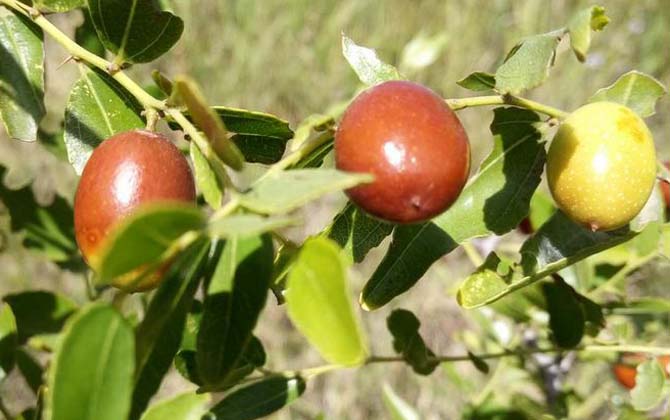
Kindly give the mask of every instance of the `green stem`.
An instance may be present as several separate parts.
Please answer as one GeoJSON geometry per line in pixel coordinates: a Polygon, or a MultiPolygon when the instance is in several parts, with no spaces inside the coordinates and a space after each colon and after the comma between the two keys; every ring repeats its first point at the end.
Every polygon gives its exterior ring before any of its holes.
{"type": "Polygon", "coordinates": [[[446,99],[447,104],[454,110],[458,110],[472,107],[498,105],[511,105],[536,111],[558,119],[563,119],[569,114],[559,109],[527,99],[511,95],[492,95],[490,96],[481,96],[464,98],[446,99]]]}
{"type": "Polygon", "coordinates": [[[235,196],[223,206],[214,213],[210,218],[210,223],[215,222],[227,216],[235,211],[240,206],[239,196],[235,196]]]}
{"type": "Polygon", "coordinates": [[[471,242],[467,241],[461,244],[467,256],[470,260],[473,265],[476,268],[482,265],[484,261],[482,257],[478,251],[471,242]]]}
{"type": "Polygon", "coordinates": [[[276,163],[271,166],[266,172],[254,182],[257,183],[264,179],[285,169],[292,165],[297,163],[302,159],[321,146],[326,143],[333,140],[334,133],[331,129],[320,134],[308,143],[304,144],[301,148],[286,156],[276,163]]]}

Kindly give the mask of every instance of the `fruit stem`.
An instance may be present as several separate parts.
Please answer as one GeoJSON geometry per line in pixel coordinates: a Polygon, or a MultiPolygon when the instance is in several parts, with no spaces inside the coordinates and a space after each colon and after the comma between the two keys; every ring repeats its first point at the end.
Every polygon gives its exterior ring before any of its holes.
{"type": "Polygon", "coordinates": [[[238,195],[232,197],[230,201],[229,201],[223,206],[216,211],[210,218],[209,222],[212,223],[224,218],[235,211],[239,206],[240,203],[238,195]]]}
{"type": "Polygon", "coordinates": [[[484,261],[482,257],[478,251],[471,242],[466,241],[461,244],[467,256],[471,262],[476,268],[481,266],[484,261]]]}
{"type": "Polygon", "coordinates": [[[510,105],[536,111],[557,119],[563,119],[569,114],[559,109],[528,99],[507,94],[502,95],[478,96],[474,97],[446,99],[447,103],[454,111],[472,107],[496,105],[510,105]]]}

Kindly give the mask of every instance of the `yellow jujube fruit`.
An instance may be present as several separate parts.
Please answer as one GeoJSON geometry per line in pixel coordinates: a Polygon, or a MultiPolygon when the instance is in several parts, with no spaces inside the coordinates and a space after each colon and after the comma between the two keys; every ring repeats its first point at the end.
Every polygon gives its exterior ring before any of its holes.
{"type": "Polygon", "coordinates": [[[581,107],[568,116],[558,129],[547,155],[547,172],[549,187],[554,199],[561,210],[574,221],[592,230],[606,231],[624,226],[638,214],[648,199],[654,186],[656,174],[656,157],[652,135],[643,120],[629,108],[613,102],[596,102],[581,107]]]}

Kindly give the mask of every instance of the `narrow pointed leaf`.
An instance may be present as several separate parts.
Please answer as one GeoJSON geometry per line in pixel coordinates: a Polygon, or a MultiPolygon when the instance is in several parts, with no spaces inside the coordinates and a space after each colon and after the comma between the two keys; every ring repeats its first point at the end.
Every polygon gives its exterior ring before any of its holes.
{"type": "Polygon", "coordinates": [[[130,420],[138,419],[152,397],[156,393],[176,354],[179,349],[188,312],[199,283],[205,265],[209,242],[200,240],[192,245],[173,262],[165,275],[163,282],[151,301],[144,318],[135,331],[137,345],[136,358],[137,367],[130,420]]]}
{"type": "Polygon", "coordinates": [[[183,21],[171,13],[159,10],[154,1],[140,0],[85,0],[98,35],[107,49],[117,55],[115,63],[143,63],[152,61],[164,54],[178,41],[183,31],[183,21]]]}
{"type": "Polygon", "coordinates": [[[609,101],[619,103],[630,108],[642,117],[645,118],[655,114],[655,107],[658,100],[667,93],[666,87],[660,82],[653,77],[637,71],[632,71],[623,75],[610,86],[599,90],[589,99],[590,102],[605,101],[609,101]]]}
{"type": "Polygon", "coordinates": [[[477,92],[488,91],[495,89],[496,83],[495,75],[493,74],[482,72],[475,72],[462,79],[457,82],[458,85],[466,89],[477,92]]]}
{"type": "Polygon", "coordinates": [[[46,418],[52,420],[116,420],[126,418],[130,408],[134,367],[134,340],[131,326],[116,310],[108,306],[97,304],[83,309],[68,323],[60,346],[50,367],[46,411],[46,418]]]}
{"type": "Polygon", "coordinates": [[[201,420],[202,416],[208,411],[207,407],[211,399],[210,394],[196,394],[191,392],[179,395],[170,399],[159,402],[152,406],[142,415],[141,420],[201,420]]]}
{"type": "Polygon", "coordinates": [[[190,143],[190,154],[193,164],[195,181],[198,189],[202,194],[208,205],[215,209],[220,208],[223,197],[223,192],[224,188],[215,172],[196,144],[193,142],[190,143]]]}
{"type": "Polygon", "coordinates": [[[167,251],[179,237],[190,231],[196,231],[204,227],[205,221],[205,216],[197,207],[177,204],[158,204],[146,206],[134,213],[112,230],[101,251],[101,261],[97,268],[101,283],[108,282],[121,275],[142,267],[153,265],[161,261],[167,251]]]}
{"type": "Polygon", "coordinates": [[[528,37],[519,43],[508,55],[505,61],[497,70],[495,75],[496,85],[496,90],[503,94],[517,94],[538,86],[544,82],[548,76],[550,68],[553,64],[556,48],[560,39],[556,34],[542,34],[528,37]]]}
{"type": "Polygon", "coordinates": [[[203,313],[197,340],[196,362],[199,376],[204,385],[203,389],[216,389],[226,387],[231,376],[252,337],[252,333],[260,313],[264,307],[272,278],[273,248],[272,241],[267,235],[249,237],[244,239],[232,238],[226,241],[216,269],[207,289],[203,313]]]}
{"type": "Polygon", "coordinates": [[[322,357],[330,363],[346,365],[354,365],[362,363],[367,355],[367,343],[358,319],[354,311],[347,282],[347,273],[348,265],[344,260],[339,247],[331,240],[318,236],[305,242],[288,276],[285,294],[288,315],[296,327],[320,353],[322,357]]]}
{"type": "Polygon", "coordinates": [[[144,122],[140,116],[141,108],[137,101],[114,80],[102,72],[80,65],[80,77],[75,83],[71,91],[66,105],[65,116],[65,133],[64,138],[69,160],[78,174],[82,172],[84,167],[94,148],[98,146],[102,141],[120,132],[144,127],[144,122]]]}
{"type": "Polygon", "coordinates": [[[402,309],[395,309],[387,318],[387,326],[393,337],[393,346],[396,352],[402,356],[406,363],[410,365],[415,372],[422,375],[430,375],[440,363],[435,358],[435,353],[428,348],[425,343],[419,332],[420,322],[412,312],[402,309]]]}
{"type": "Polygon", "coordinates": [[[174,83],[174,91],[187,107],[193,120],[199,128],[203,131],[216,153],[224,163],[236,170],[241,170],[244,162],[244,157],[238,148],[228,137],[228,132],[226,127],[221,119],[218,115],[207,103],[200,89],[194,81],[185,77],[177,77],[174,83]]]}
{"type": "Polygon", "coordinates": [[[304,393],[306,385],[304,380],[300,377],[288,378],[281,376],[273,376],[259,381],[238,389],[229,394],[210,410],[208,419],[215,420],[252,420],[267,416],[290,404],[304,393]]]}
{"type": "Polygon", "coordinates": [[[38,126],[45,113],[43,101],[44,95],[44,69],[43,65],[44,55],[42,30],[24,16],[16,14],[5,7],[0,7],[0,118],[9,137],[24,141],[33,141],[37,140],[38,126]]]}
{"type": "Polygon", "coordinates": [[[286,213],[299,207],[326,194],[347,189],[362,183],[370,182],[373,178],[369,175],[348,173],[332,169],[300,169],[302,170],[281,171],[264,178],[254,185],[250,191],[242,195],[240,199],[242,206],[257,212],[268,214],[286,213]]]}
{"type": "Polygon", "coordinates": [[[585,61],[591,42],[591,31],[601,31],[609,22],[609,18],[606,16],[604,7],[599,6],[592,6],[582,10],[572,17],[568,25],[568,29],[570,36],[570,41],[572,49],[579,61],[585,61]]]}
{"type": "Polygon", "coordinates": [[[370,85],[375,85],[385,81],[404,79],[398,72],[396,68],[389,64],[382,62],[377,56],[376,52],[372,49],[360,46],[354,43],[354,41],[342,34],[342,50],[344,56],[363,84],[370,85]]]}
{"type": "Polygon", "coordinates": [[[536,126],[539,122],[539,116],[531,111],[514,108],[499,108],[494,111],[495,116],[491,128],[494,138],[493,150],[481,165],[478,173],[472,177],[455,203],[444,213],[431,222],[415,225],[395,227],[393,240],[386,255],[365,286],[361,296],[361,303],[365,309],[376,309],[410,288],[417,282],[434,262],[457,247],[459,243],[474,237],[495,233],[501,235],[515,228],[528,213],[529,202],[540,180],[545,160],[545,151],[540,130],[536,126]]]}

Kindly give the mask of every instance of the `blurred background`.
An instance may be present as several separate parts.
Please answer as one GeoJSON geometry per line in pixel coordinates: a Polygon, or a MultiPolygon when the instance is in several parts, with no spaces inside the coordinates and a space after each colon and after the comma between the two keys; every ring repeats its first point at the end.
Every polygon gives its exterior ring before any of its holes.
{"type": "MultiPolygon", "coordinates": [[[[591,3],[573,0],[316,0],[163,0],[164,4],[185,20],[185,31],[177,46],[160,61],[131,69],[132,76],[149,85],[151,68],[158,68],[169,76],[187,72],[203,86],[210,103],[270,112],[290,121],[293,128],[305,117],[351,97],[361,85],[341,54],[340,36],[343,32],[359,44],[376,49],[381,59],[399,67],[407,78],[427,85],[446,98],[471,95],[454,83],[474,71],[494,71],[509,49],[522,37],[562,27],[572,14],[591,3]]],[[[401,364],[372,365],[356,371],[328,374],[311,383],[304,397],[274,419],[364,419],[391,418],[383,406],[382,387],[387,383],[426,419],[460,418],[467,406],[484,402],[494,394],[503,402],[518,390],[542,403],[544,382],[511,361],[491,362],[491,373],[485,376],[468,363],[445,365],[428,377],[420,377],[401,364]]],[[[590,55],[584,65],[578,62],[564,40],[560,47],[548,82],[526,96],[568,111],[584,103],[597,89],[610,85],[623,73],[635,69],[651,74],[668,86],[670,82],[670,2],[666,0],[601,0],[611,21],[603,33],[595,34],[590,55]]],[[[436,264],[416,287],[380,311],[362,314],[375,354],[392,354],[391,339],[385,328],[385,317],[396,306],[410,309],[422,320],[421,333],[437,354],[463,354],[468,349],[477,350],[482,322],[494,323],[500,335],[520,335],[519,327],[486,311],[461,311],[454,298],[454,288],[474,267],[459,249],[436,264]]],[[[46,204],[59,195],[71,202],[77,179],[67,162],[50,152],[55,146],[47,142],[28,144],[8,141],[3,131],[0,135],[0,164],[5,167],[4,186],[15,189],[31,185],[37,201],[46,204]]],[[[21,248],[21,238],[11,233],[6,211],[0,206],[0,295],[35,288],[60,291],[85,302],[85,289],[80,275],[69,273],[21,248]]],[[[318,356],[293,329],[281,308],[271,299],[257,331],[265,345],[271,368],[292,369],[322,364],[318,356]]],[[[576,418],[617,418],[624,391],[612,379],[607,361],[599,361],[584,370],[571,363],[563,381],[593,400],[576,418]]],[[[69,90],[77,75],[75,64],[65,62],[65,51],[49,40],[47,44],[47,117],[44,126],[58,127],[69,90]]],[[[490,150],[490,109],[478,108],[459,112],[473,145],[473,169],[490,150]]],[[[299,238],[323,228],[344,202],[339,194],[305,208],[305,228],[289,233],[299,238]]],[[[666,95],[649,121],[661,159],[670,159],[670,102],[666,95]]],[[[352,271],[352,292],[357,294],[383,254],[386,242],[352,271]]],[[[5,382],[0,392],[12,411],[18,412],[28,388],[18,380],[5,382]]],[[[53,22],[70,34],[83,19],[78,11],[53,17],[53,22]]],[[[189,385],[174,373],[160,390],[163,397],[189,385]]],[[[514,231],[498,243],[513,250],[520,245],[524,236],[514,231]]],[[[477,244],[491,248],[496,240],[477,244]]],[[[543,360],[535,360],[535,368],[539,370],[543,360]]],[[[470,417],[475,418],[523,418],[527,417],[470,417]]]]}

